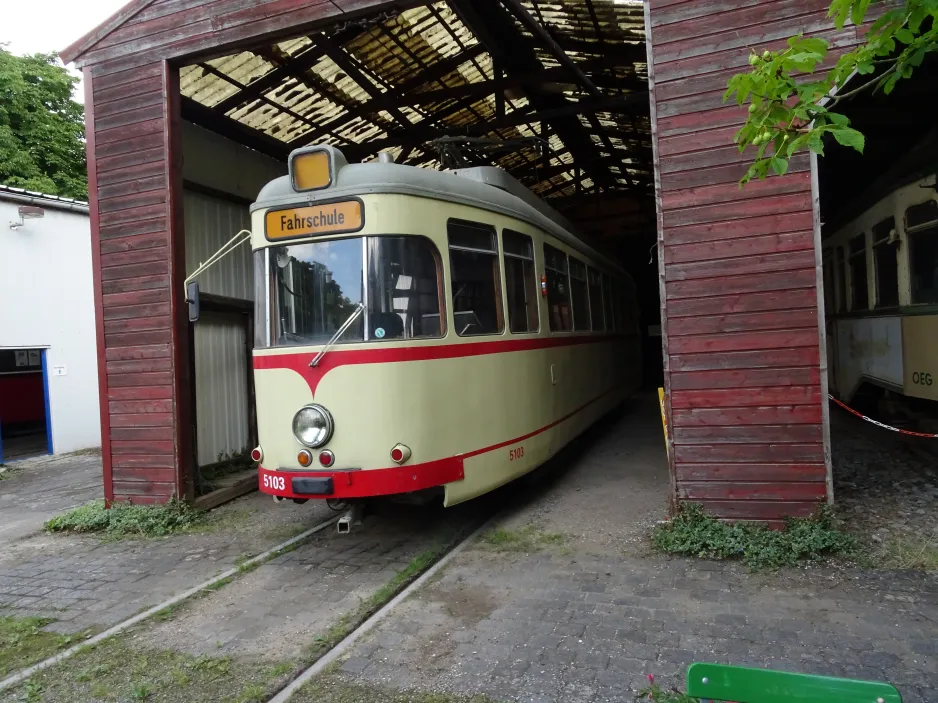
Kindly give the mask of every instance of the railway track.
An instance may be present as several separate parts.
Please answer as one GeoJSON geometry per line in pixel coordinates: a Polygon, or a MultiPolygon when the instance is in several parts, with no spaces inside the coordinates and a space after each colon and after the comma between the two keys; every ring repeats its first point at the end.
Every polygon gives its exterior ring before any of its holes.
{"type": "MultiPolygon", "coordinates": [[[[470,518],[434,555],[419,571],[407,574],[387,600],[375,603],[371,611],[362,612],[358,619],[349,623],[349,629],[340,640],[318,655],[317,659],[276,690],[268,703],[287,701],[308,682],[346,652],[364,635],[370,631],[379,623],[401,602],[421,587],[479,535],[498,512],[502,502],[494,501],[470,518]]],[[[82,641],[54,655],[0,679],[0,693],[24,684],[34,675],[68,660],[87,648],[92,647],[146,622],[154,617],[204,593],[215,590],[238,577],[309,540],[313,535],[334,526],[339,519],[335,516],[247,560],[241,564],[118,623],[90,638],[82,641]]]]}

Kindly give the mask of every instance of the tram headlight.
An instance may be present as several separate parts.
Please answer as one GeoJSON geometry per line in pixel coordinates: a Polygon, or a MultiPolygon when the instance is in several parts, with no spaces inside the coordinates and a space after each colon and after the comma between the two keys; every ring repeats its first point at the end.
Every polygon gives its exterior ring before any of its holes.
{"type": "Polygon", "coordinates": [[[294,417],[292,425],[293,433],[298,442],[306,446],[314,448],[324,445],[330,438],[333,432],[334,426],[331,414],[321,405],[313,404],[301,408],[294,417]]]}

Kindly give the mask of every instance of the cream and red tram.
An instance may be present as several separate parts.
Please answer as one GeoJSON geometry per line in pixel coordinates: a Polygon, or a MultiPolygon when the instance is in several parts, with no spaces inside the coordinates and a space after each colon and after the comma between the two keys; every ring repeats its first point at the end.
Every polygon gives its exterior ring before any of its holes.
{"type": "Polygon", "coordinates": [[[478,496],[535,469],[634,390],[640,381],[640,349],[633,283],[619,267],[574,236],[559,215],[503,171],[489,166],[444,173],[382,161],[351,165],[332,147],[313,147],[291,153],[289,174],[266,185],[251,208],[256,288],[256,338],[253,358],[259,443],[252,456],[259,464],[259,490],[285,499],[353,499],[428,491],[449,506],[478,496]]]}

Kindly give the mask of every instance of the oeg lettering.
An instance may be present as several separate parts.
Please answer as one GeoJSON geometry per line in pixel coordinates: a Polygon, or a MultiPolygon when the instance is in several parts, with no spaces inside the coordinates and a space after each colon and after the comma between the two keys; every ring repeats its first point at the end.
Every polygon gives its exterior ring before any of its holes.
{"type": "Polygon", "coordinates": [[[345,225],[345,214],[334,208],[330,213],[320,209],[318,214],[310,216],[302,217],[294,213],[291,218],[286,215],[281,215],[281,229],[284,231],[304,230],[315,229],[326,226],[345,225]]]}

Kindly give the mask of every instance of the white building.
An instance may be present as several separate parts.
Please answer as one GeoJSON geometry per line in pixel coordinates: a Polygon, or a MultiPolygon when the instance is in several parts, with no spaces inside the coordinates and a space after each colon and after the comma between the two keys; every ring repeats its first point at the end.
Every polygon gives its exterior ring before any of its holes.
{"type": "Polygon", "coordinates": [[[0,382],[0,462],[48,452],[61,453],[101,445],[92,255],[88,204],[79,201],[25,191],[0,185],[0,382]]]}

